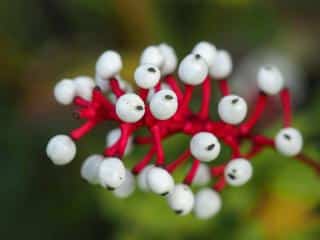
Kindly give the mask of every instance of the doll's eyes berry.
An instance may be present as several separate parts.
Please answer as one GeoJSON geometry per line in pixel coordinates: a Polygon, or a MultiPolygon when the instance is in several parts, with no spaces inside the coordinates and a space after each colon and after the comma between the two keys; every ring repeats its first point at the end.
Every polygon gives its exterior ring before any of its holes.
{"type": "Polygon", "coordinates": [[[160,90],[160,91],[154,94],[151,99],[150,104],[150,110],[153,116],[157,119],[162,120],[166,120],[174,116],[178,108],[178,102],[176,94],[171,90],[160,90]]]}
{"type": "Polygon", "coordinates": [[[108,50],[101,55],[97,61],[96,66],[96,74],[99,78],[107,80],[108,79],[115,76],[119,73],[122,68],[122,62],[121,57],[117,52],[110,50],[108,50]]]}
{"type": "Polygon", "coordinates": [[[197,44],[192,51],[193,54],[195,54],[195,57],[198,58],[202,57],[206,62],[208,66],[211,66],[213,63],[214,59],[216,56],[216,49],[214,45],[208,42],[202,41],[197,44]]]}
{"type": "Polygon", "coordinates": [[[222,205],[220,194],[226,187],[244,185],[252,178],[253,170],[251,159],[266,148],[274,149],[286,156],[291,156],[319,172],[320,165],[302,153],[303,141],[301,133],[292,126],[292,113],[289,89],[285,88],[282,73],[273,65],[262,66],[256,73],[258,89],[249,85],[247,87],[256,91],[258,95],[256,103],[248,104],[242,97],[232,93],[227,80],[231,75],[233,68],[232,56],[225,50],[217,49],[211,42],[201,41],[179,63],[175,51],[171,46],[165,43],[149,46],[142,51],[139,64],[136,68],[131,79],[127,71],[120,75],[123,66],[121,56],[113,50],[105,51],[96,62],[94,79],[89,76],[81,76],[63,79],[55,85],[53,93],[58,104],[67,105],[73,103],[76,107],[73,114],[82,124],[68,134],[56,135],[49,140],[46,149],[47,156],[56,165],[70,164],[76,156],[77,148],[75,143],[100,125],[104,125],[106,133],[104,147],[99,154],[91,154],[83,162],[80,169],[80,177],[90,184],[99,184],[105,189],[113,191],[107,194],[119,198],[125,198],[131,195],[137,186],[142,191],[157,194],[166,202],[174,214],[182,216],[192,213],[198,219],[207,219],[217,215],[222,205]],[[279,130],[273,139],[258,132],[271,118],[262,121],[260,128],[256,127],[268,106],[270,95],[279,94],[279,101],[283,111],[281,115],[283,128],[279,130]],[[135,157],[130,157],[132,148],[143,145],[142,151],[146,150],[141,159],[134,163],[135,157]],[[183,168],[186,175],[182,178],[174,172],[183,168]],[[219,98],[218,105],[212,95],[212,91],[216,91],[219,98]],[[247,141],[250,145],[248,149],[241,147],[247,141]],[[202,187],[196,192],[192,191],[193,186],[202,187]],[[132,169],[126,169],[127,162],[133,165],[132,169]],[[223,152],[222,146],[231,150],[223,152]],[[128,77],[128,81],[123,80],[123,76],[128,77]],[[176,138],[166,140],[176,134],[176,138]],[[108,130],[115,125],[116,129],[108,130]]]}
{"type": "Polygon", "coordinates": [[[240,158],[238,159],[234,159],[229,162],[226,167],[225,172],[225,177],[228,184],[234,186],[239,186],[243,185],[249,181],[252,175],[252,167],[249,161],[245,159],[240,158]]]}
{"type": "Polygon", "coordinates": [[[208,66],[204,59],[202,58],[200,54],[190,54],[183,59],[179,65],[178,74],[182,82],[186,84],[193,85],[198,85],[202,83],[205,79],[208,73],[208,66]]]}
{"type": "Polygon", "coordinates": [[[196,134],[192,137],[192,138],[190,142],[190,150],[192,155],[197,159],[204,162],[208,162],[213,160],[217,158],[220,152],[220,143],[219,143],[217,138],[212,134],[208,132],[201,132],[196,134]]]}
{"type": "Polygon", "coordinates": [[[218,108],[218,112],[221,119],[222,120],[227,123],[232,124],[238,124],[242,122],[246,116],[247,114],[247,105],[244,99],[238,96],[233,95],[229,95],[222,98],[219,103],[218,108]]]}
{"type": "Polygon", "coordinates": [[[260,68],[257,75],[257,81],[259,89],[269,95],[274,95],[279,93],[282,89],[284,85],[284,82],[283,77],[281,73],[276,67],[270,66],[269,65],[260,68]]]}
{"type": "Polygon", "coordinates": [[[285,128],[281,130],[280,130],[276,136],[275,139],[275,145],[277,150],[284,155],[289,156],[294,156],[300,153],[302,149],[303,145],[303,141],[301,133],[296,129],[292,128],[285,128]]]}
{"type": "Polygon", "coordinates": [[[153,88],[157,85],[160,80],[161,74],[160,75],[160,70],[156,67],[152,65],[148,64],[143,64],[145,65],[140,65],[136,70],[134,74],[135,81],[138,86],[144,89],[149,89],[153,88]]]}
{"type": "Polygon", "coordinates": [[[117,100],[116,105],[116,112],[118,116],[121,120],[125,122],[132,123],[139,121],[144,115],[145,111],[144,102],[138,95],[130,93],[122,96],[117,100]]]}
{"type": "Polygon", "coordinates": [[[223,50],[217,50],[216,54],[209,68],[209,72],[213,79],[218,80],[224,79],[228,77],[231,74],[233,66],[232,60],[230,55],[227,51],[223,50]]]}

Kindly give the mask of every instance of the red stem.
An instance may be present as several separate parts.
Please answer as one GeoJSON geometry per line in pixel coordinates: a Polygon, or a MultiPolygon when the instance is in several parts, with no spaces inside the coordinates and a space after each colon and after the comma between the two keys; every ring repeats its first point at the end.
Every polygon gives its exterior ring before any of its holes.
{"type": "Polygon", "coordinates": [[[200,164],[200,161],[196,159],[193,162],[193,163],[187,175],[184,180],[184,183],[188,185],[191,185],[198,169],[200,164]]]}
{"type": "Polygon", "coordinates": [[[222,96],[226,96],[230,94],[230,90],[229,85],[226,79],[221,79],[223,80],[217,80],[218,82],[220,92],[222,96]]]}
{"type": "Polygon", "coordinates": [[[240,126],[240,132],[244,135],[248,134],[250,131],[256,124],[262,115],[263,111],[264,112],[267,100],[267,96],[265,93],[261,92],[260,92],[259,96],[258,96],[256,104],[253,111],[250,115],[248,119],[240,126]]]}
{"type": "Polygon", "coordinates": [[[70,133],[70,137],[76,141],[78,140],[91,130],[97,125],[97,121],[91,120],[89,120],[80,127],[74,130],[70,133]]]}
{"type": "Polygon", "coordinates": [[[163,166],[164,162],[164,154],[161,141],[161,137],[160,130],[158,126],[159,125],[156,125],[152,127],[151,130],[153,136],[155,149],[156,149],[156,157],[157,155],[156,164],[158,166],[163,166]]]}
{"type": "Polygon", "coordinates": [[[204,119],[208,118],[209,114],[210,103],[211,95],[211,80],[209,76],[207,76],[203,84],[202,85],[202,99],[201,108],[199,114],[198,113],[199,118],[204,120],[204,119]]]}
{"type": "Polygon", "coordinates": [[[156,148],[152,147],[144,158],[138,163],[133,167],[132,172],[132,173],[136,175],[140,173],[150,162],[152,159],[152,158],[155,154],[155,149],[156,148]]]}
{"type": "Polygon", "coordinates": [[[109,81],[112,92],[116,95],[117,99],[118,98],[124,94],[126,93],[120,88],[118,80],[115,78],[111,78],[109,81]]]}
{"type": "Polygon", "coordinates": [[[191,154],[189,149],[188,149],[180,155],[177,159],[166,166],[167,171],[171,173],[172,172],[177,169],[177,167],[181,165],[189,158],[191,154]]]}
{"type": "Polygon", "coordinates": [[[290,92],[288,88],[284,88],[280,93],[280,98],[283,110],[283,123],[284,127],[288,127],[291,126],[292,120],[292,112],[291,101],[291,97],[290,92]]]}

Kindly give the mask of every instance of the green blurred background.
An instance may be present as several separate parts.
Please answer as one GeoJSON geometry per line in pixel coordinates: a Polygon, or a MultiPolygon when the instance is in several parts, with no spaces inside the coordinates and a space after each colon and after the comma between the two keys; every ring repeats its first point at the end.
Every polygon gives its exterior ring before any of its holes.
{"type": "MultiPolygon", "coordinates": [[[[58,106],[54,101],[51,91],[56,81],[64,77],[74,77],[81,74],[93,75],[95,62],[100,53],[108,49],[116,49],[122,54],[125,67],[123,71],[124,78],[130,80],[134,69],[138,63],[140,51],[147,45],[167,42],[175,47],[180,58],[187,54],[195,43],[201,40],[212,41],[217,47],[229,49],[234,58],[236,79],[233,83],[234,87],[248,99],[255,90],[246,81],[255,78],[248,71],[258,58],[283,62],[288,67],[288,75],[295,90],[295,126],[301,129],[305,137],[305,149],[308,154],[320,160],[320,74],[319,70],[320,38],[320,2],[316,0],[259,1],[255,0],[184,0],[177,1],[169,0],[117,0],[1,0],[0,5],[0,110],[1,116],[0,155],[1,159],[0,178],[1,185],[0,239],[186,239],[320,239],[320,180],[312,170],[291,159],[285,158],[271,151],[266,151],[254,160],[255,175],[252,181],[242,188],[228,189],[223,193],[223,209],[216,217],[207,221],[199,221],[192,216],[178,217],[171,212],[164,200],[152,194],[142,194],[137,189],[133,196],[124,200],[117,199],[109,192],[101,188],[90,186],[80,179],[79,171],[82,160],[91,153],[102,152],[106,130],[116,126],[108,124],[97,129],[78,145],[79,152],[75,161],[66,167],[56,167],[45,157],[45,146],[49,138],[55,134],[64,133],[80,125],[71,118],[71,108],[58,106]]],[[[167,154],[172,159],[186,148],[188,139],[180,136],[165,142],[167,154]]],[[[276,119],[263,131],[272,136],[280,126],[278,115],[271,112],[270,119],[276,119]]],[[[131,165],[143,155],[146,148],[136,149],[126,160],[131,165]]],[[[227,158],[227,149],[223,154],[227,158]]]]}

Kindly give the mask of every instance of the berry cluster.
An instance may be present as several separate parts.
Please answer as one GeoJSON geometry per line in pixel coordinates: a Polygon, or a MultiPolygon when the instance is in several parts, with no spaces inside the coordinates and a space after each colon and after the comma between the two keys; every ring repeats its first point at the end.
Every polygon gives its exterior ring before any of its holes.
{"type": "Polygon", "coordinates": [[[134,80],[138,88],[137,93],[133,92],[132,87],[120,77],[119,73],[122,68],[121,56],[115,51],[107,51],[100,56],[96,64],[96,72],[95,81],[89,77],[78,77],[74,79],[65,79],[57,83],[54,89],[54,95],[57,101],[64,105],[73,103],[77,108],[75,112],[76,118],[86,120],[84,124],[67,135],[58,135],[50,139],[46,150],[48,156],[54,164],[63,165],[72,161],[76,154],[76,142],[97,125],[106,121],[114,121],[119,123],[119,128],[107,133],[106,146],[102,155],[90,155],[84,162],[81,169],[81,176],[90,183],[99,184],[112,191],[119,197],[127,197],[133,192],[135,185],[135,176],[137,176],[137,185],[144,191],[149,191],[165,196],[171,209],[179,215],[185,215],[193,211],[198,218],[205,219],[215,215],[221,207],[220,192],[227,186],[241,186],[250,180],[253,171],[250,159],[267,147],[273,148],[284,155],[293,157],[311,166],[320,174],[320,165],[300,153],[303,145],[303,140],[299,131],[291,127],[291,116],[290,95],[280,71],[275,66],[263,66],[258,70],[257,81],[260,91],[255,105],[249,115],[246,100],[230,92],[227,79],[232,70],[232,59],[226,50],[218,50],[209,42],[200,42],[194,48],[179,64],[177,74],[184,87],[180,86],[173,74],[177,66],[177,58],[173,48],[165,44],[147,47],[141,55],[140,64],[135,71],[134,80]],[[279,94],[283,112],[283,127],[273,139],[253,132],[252,130],[260,118],[271,95],[279,94]],[[161,140],[178,133],[182,133],[191,136],[189,147],[176,160],[166,159],[161,140]],[[126,169],[122,160],[123,156],[131,151],[133,144],[142,144],[149,145],[149,151],[142,160],[135,165],[131,171],[126,169]],[[210,118],[212,83],[216,83],[222,97],[217,107],[220,120],[210,118]],[[192,158],[192,164],[182,183],[176,184],[171,174],[188,160],[192,158]],[[231,148],[231,157],[226,163],[213,166],[208,164],[218,158],[221,150],[221,142],[231,148]],[[194,90],[198,85],[202,91],[201,106],[199,112],[194,112],[189,108],[194,90]],[[214,181],[212,189],[207,187],[193,194],[190,185],[207,185],[210,181],[214,181]],[[241,150],[242,141],[248,141],[252,144],[250,150],[244,154],[241,150]],[[150,134],[142,136],[135,134],[139,128],[146,128],[150,134]]]}

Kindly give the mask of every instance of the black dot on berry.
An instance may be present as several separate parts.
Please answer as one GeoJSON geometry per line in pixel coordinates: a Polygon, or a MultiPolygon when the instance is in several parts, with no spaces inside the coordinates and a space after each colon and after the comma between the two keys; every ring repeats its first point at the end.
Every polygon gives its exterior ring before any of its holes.
{"type": "Polygon", "coordinates": [[[169,192],[165,192],[161,194],[161,196],[165,196],[168,195],[169,192]]]}
{"type": "Polygon", "coordinates": [[[156,69],[152,67],[149,67],[147,70],[152,73],[155,73],[156,71],[156,69]]]}
{"type": "Polygon", "coordinates": [[[215,144],[211,144],[209,145],[208,145],[206,149],[209,151],[213,150],[215,146],[215,144]]]}
{"type": "Polygon", "coordinates": [[[238,103],[239,102],[239,98],[235,98],[233,99],[232,99],[231,103],[234,104],[238,103]]]}
{"type": "Polygon", "coordinates": [[[286,140],[290,141],[291,140],[291,136],[289,134],[285,134],[283,135],[286,140]]]}
{"type": "Polygon", "coordinates": [[[136,110],[140,111],[144,110],[144,107],[142,105],[138,105],[137,107],[136,105],[136,110]]]}
{"type": "Polygon", "coordinates": [[[110,191],[114,191],[115,189],[115,188],[108,186],[107,185],[107,189],[110,191]]]}
{"type": "Polygon", "coordinates": [[[195,54],[195,58],[198,59],[202,58],[201,57],[201,55],[199,54],[195,54]]]}
{"type": "Polygon", "coordinates": [[[165,99],[168,100],[172,100],[173,98],[174,97],[168,94],[166,96],[165,94],[165,99]]]}
{"type": "Polygon", "coordinates": [[[183,211],[181,210],[174,210],[175,213],[179,215],[183,213],[183,211]]]}

